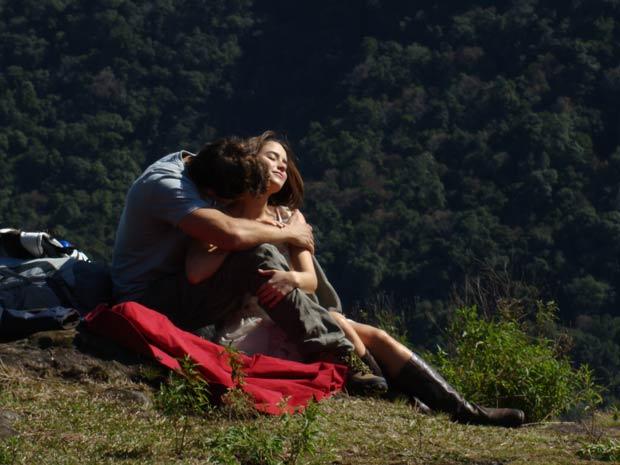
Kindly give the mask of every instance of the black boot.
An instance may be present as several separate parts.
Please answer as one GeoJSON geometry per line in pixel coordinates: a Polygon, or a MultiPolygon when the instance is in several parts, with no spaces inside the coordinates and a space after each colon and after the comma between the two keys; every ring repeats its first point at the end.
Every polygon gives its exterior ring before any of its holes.
{"type": "Polygon", "coordinates": [[[394,398],[399,394],[405,394],[414,408],[420,413],[427,415],[431,415],[432,411],[429,407],[417,398],[406,391],[408,390],[397,390],[398,384],[397,379],[389,378],[383,374],[386,367],[382,367],[376,360],[369,350],[367,348],[365,355],[361,359],[371,370],[374,375],[385,379],[388,387],[388,398],[394,398]]]}
{"type": "Polygon", "coordinates": [[[424,415],[431,415],[434,413],[433,412],[430,407],[429,407],[419,399],[417,397],[413,396],[409,396],[409,400],[412,406],[420,413],[424,415]]]}
{"type": "Polygon", "coordinates": [[[504,408],[486,408],[467,401],[440,375],[418,355],[413,354],[411,359],[407,362],[395,380],[402,391],[415,397],[432,409],[450,414],[453,420],[462,423],[511,427],[520,426],[524,421],[524,414],[521,410],[504,408]]]}

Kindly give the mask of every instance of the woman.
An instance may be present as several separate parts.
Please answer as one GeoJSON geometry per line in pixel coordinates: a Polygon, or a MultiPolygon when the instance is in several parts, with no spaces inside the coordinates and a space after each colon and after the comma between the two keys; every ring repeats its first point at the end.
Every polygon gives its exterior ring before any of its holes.
{"type": "MultiPolygon", "coordinates": [[[[489,409],[467,402],[436,372],[419,357],[384,331],[374,327],[346,319],[340,312],[331,309],[330,313],[353,344],[357,355],[368,364],[376,375],[382,375],[380,365],[393,386],[412,397],[418,406],[425,411],[436,410],[448,413],[458,422],[506,426],[517,426],[523,423],[523,411],[512,409],[489,409]]],[[[303,198],[303,182],[295,164],[294,155],[289,145],[272,131],[268,131],[259,136],[248,139],[246,143],[250,153],[250,158],[237,160],[239,166],[245,165],[246,178],[255,182],[248,182],[245,191],[223,207],[231,215],[279,225],[283,224],[300,205],[303,198]]],[[[294,345],[287,345],[283,338],[275,336],[280,330],[270,323],[268,315],[260,307],[271,308],[296,287],[311,295],[317,289],[317,276],[310,251],[283,244],[279,248],[290,264],[290,270],[257,270],[267,281],[258,291],[256,297],[248,296],[245,305],[224,323],[219,342],[230,343],[247,352],[266,352],[295,359],[294,345]],[[286,353],[273,353],[274,346],[286,353]]],[[[198,283],[212,276],[226,258],[227,253],[205,243],[193,243],[187,256],[186,271],[190,283],[198,283]]],[[[224,196],[227,183],[224,178],[221,186],[214,185],[214,193],[224,196]]]]}

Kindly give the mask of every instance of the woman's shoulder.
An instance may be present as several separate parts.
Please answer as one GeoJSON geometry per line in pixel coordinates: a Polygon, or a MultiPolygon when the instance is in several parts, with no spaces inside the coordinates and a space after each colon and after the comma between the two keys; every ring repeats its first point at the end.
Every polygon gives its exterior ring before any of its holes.
{"type": "Polygon", "coordinates": [[[285,206],[277,205],[271,207],[272,209],[273,215],[277,221],[284,223],[288,223],[294,211],[285,206]]]}

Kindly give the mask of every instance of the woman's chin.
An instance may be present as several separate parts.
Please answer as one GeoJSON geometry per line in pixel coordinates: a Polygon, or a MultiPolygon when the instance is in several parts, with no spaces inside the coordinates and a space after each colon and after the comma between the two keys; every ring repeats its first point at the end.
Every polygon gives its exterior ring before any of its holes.
{"type": "Polygon", "coordinates": [[[268,190],[269,194],[274,194],[280,191],[285,183],[278,182],[271,180],[269,184],[268,190]]]}

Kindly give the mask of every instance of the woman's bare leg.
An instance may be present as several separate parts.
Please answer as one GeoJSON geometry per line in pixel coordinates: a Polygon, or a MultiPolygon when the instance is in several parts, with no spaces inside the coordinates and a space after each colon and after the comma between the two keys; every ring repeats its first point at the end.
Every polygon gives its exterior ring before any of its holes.
{"type": "Polygon", "coordinates": [[[340,313],[331,311],[330,314],[341,328],[348,340],[353,343],[355,352],[359,356],[364,358],[367,348],[383,368],[388,376],[396,376],[411,357],[412,353],[409,349],[397,341],[385,331],[372,326],[356,322],[349,320],[340,313]]]}
{"type": "Polygon", "coordinates": [[[342,314],[334,311],[328,312],[340,327],[344,333],[347,339],[353,344],[355,353],[360,357],[364,357],[366,353],[366,347],[358,335],[356,331],[352,326],[351,322],[342,314]]]}
{"type": "Polygon", "coordinates": [[[353,328],[350,321],[345,318],[341,313],[330,311],[330,315],[343,332],[346,338],[353,344],[355,353],[359,358],[361,363],[367,365],[371,372],[359,371],[359,367],[353,367],[353,373],[349,382],[350,386],[346,389],[351,392],[358,391],[357,394],[372,395],[377,395],[385,393],[388,389],[388,385],[377,363],[365,346],[355,330],[353,328]],[[354,391],[350,391],[351,387],[354,391]]]}
{"type": "Polygon", "coordinates": [[[464,423],[483,424],[510,427],[520,426],[524,420],[524,414],[521,410],[504,408],[485,408],[469,402],[430,366],[426,362],[384,331],[374,327],[354,322],[348,322],[368,349],[382,365],[388,376],[393,379],[400,390],[410,395],[425,408],[445,412],[451,415],[454,420],[464,423]]]}
{"type": "MultiPolygon", "coordinates": [[[[392,337],[385,331],[372,326],[347,320],[347,322],[360,340],[363,346],[369,350],[380,364],[388,376],[393,377],[397,376],[405,365],[411,358],[413,354],[412,351],[392,337]]],[[[348,339],[347,331],[343,329],[348,339]]]]}

